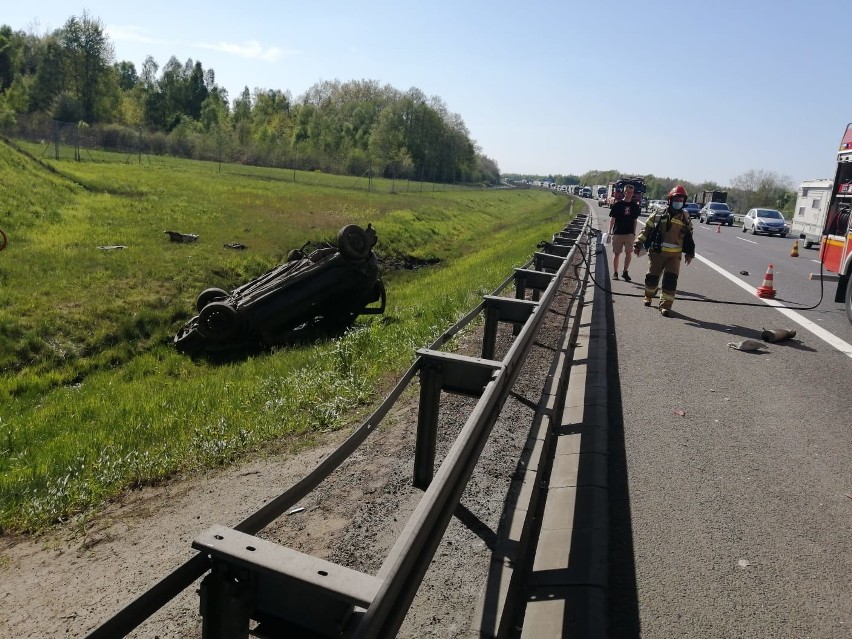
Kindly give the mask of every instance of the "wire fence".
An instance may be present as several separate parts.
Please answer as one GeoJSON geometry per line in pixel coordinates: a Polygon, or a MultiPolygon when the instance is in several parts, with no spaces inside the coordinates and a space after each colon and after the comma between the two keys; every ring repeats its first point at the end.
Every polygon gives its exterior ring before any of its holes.
{"type": "Polygon", "coordinates": [[[368,155],[361,151],[351,152],[344,156],[297,150],[286,144],[271,140],[264,142],[240,141],[235,131],[202,133],[178,128],[170,133],[129,128],[121,125],[62,122],[37,115],[20,116],[12,129],[6,132],[9,138],[27,143],[29,152],[38,157],[55,161],[149,163],[166,163],[173,159],[196,160],[215,164],[217,171],[255,176],[264,169],[274,169],[277,179],[316,185],[329,185],[325,175],[348,176],[352,178],[351,188],[385,192],[420,192],[494,188],[486,183],[469,183],[438,180],[438,176],[414,171],[383,177],[368,155]]]}

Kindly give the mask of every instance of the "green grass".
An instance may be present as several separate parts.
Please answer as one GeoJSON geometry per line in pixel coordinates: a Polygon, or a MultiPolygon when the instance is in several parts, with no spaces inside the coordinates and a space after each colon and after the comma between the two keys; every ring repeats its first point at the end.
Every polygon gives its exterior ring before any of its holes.
{"type": "Polygon", "coordinates": [[[174,473],[229,463],[247,454],[343,426],[381,399],[381,393],[413,361],[415,349],[429,343],[532,255],[536,243],[568,222],[567,199],[536,191],[414,189],[390,193],[390,182],[375,181],[371,193],[349,178],[294,172],[173,160],[126,164],[124,156],[100,154],[94,162],[35,161],[2,143],[0,147],[0,182],[3,186],[0,225],[11,238],[0,263],[0,531],[32,531],[93,508],[127,488],[160,481],[174,473]],[[331,240],[344,223],[371,224],[377,229],[379,262],[401,257],[438,261],[435,267],[384,273],[389,302],[384,316],[364,316],[346,335],[224,362],[184,357],[170,346],[173,334],[192,315],[196,294],[210,285],[230,289],[278,264],[290,249],[309,241],[331,240]],[[171,244],[164,230],[198,233],[197,244],[171,244]],[[228,242],[244,242],[250,250],[235,253],[222,247],[228,242]],[[98,245],[127,245],[125,250],[102,251],[98,245]]]}

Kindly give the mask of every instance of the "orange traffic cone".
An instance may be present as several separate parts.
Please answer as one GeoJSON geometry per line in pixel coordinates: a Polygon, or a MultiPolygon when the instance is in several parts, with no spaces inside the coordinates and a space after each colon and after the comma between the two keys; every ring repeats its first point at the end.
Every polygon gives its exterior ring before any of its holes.
{"type": "Polygon", "coordinates": [[[790,256],[793,257],[797,257],[799,256],[798,247],[798,242],[796,239],[793,244],[790,256]]]}
{"type": "Polygon", "coordinates": [[[773,281],[774,277],[773,272],[774,266],[770,263],[761,286],[756,289],[757,296],[763,298],[770,298],[774,299],[776,292],[774,288],[773,281]]]}
{"type": "Polygon", "coordinates": [[[718,226],[717,224],[717,229],[716,233],[721,233],[721,224],[719,224],[718,226]]]}

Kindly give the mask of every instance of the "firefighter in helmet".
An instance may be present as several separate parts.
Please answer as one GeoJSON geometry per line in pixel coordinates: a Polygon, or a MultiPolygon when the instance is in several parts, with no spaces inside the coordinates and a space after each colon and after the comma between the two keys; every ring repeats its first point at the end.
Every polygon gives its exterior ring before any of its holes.
{"type": "Polygon", "coordinates": [[[661,291],[659,309],[663,316],[669,316],[676,293],[682,253],[688,266],[695,254],[692,223],[688,213],[683,207],[687,199],[687,190],[681,185],[676,185],[668,194],[667,199],[668,205],[665,211],[653,213],[647,220],[641,233],[634,243],[634,253],[638,255],[644,247],[648,252],[649,268],[645,278],[644,305],[650,306],[653,298],[657,293],[662,275],[661,291]]]}

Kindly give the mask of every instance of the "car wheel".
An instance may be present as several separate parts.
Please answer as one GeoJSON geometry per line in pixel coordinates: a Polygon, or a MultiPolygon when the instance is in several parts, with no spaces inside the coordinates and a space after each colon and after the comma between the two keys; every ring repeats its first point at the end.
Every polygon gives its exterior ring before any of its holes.
{"type": "Polygon", "coordinates": [[[786,238],[787,234],[788,233],[781,233],[780,236],[782,238],[786,238]]]}
{"type": "Polygon", "coordinates": [[[207,304],[200,312],[198,322],[198,330],[205,337],[211,340],[218,341],[225,341],[234,336],[237,331],[238,325],[238,317],[235,309],[228,304],[219,301],[215,301],[207,304]]]}
{"type": "Polygon", "coordinates": [[[342,228],[338,234],[337,241],[338,248],[343,256],[352,260],[365,260],[369,255],[372,247],[366,232],[358,225],[351,224],[342,228]]]}
{"type": "Polygon", "coordinates": [[[805,249],[809,249],[813,247],[813,243],[809,241],[805,240],[807,241],[804,241],[804,247],[805,249]]]}
{"type": "Polygon", "coordinates": [[[200,293],[196,301],[196,309],[199,313],[210,302],[222,300],[228,297],[228,293],[222,289],[213,287],[204,290],[200,293]]]}
{"type": "Polygon", "coordinates": [[[741,229],[743,233],[745,233],[747,232],[747,228],[746,228],[745,224],[743,224],[742,229],[741,229]]]}
{"type": "Polygon", "coordinates": [[[191,355],[197,354],[202,351],[205,345],[205,340],[198,330],[197,321],[197,317],[190,320],[185,326],[180,329],[173,339],[173,343],[175,347],[179,352],[191,355]]]}
{"type": "Polygon", "coordinates": [[[728,222],[728,226],[731,227],[733,226],[733,220],[732,220],[728,222]]]}
{"type": "Polygon", "coordinates": [[[757,235],[756,227],[752,227],[751,231],[752,235],[757,235]]]}

